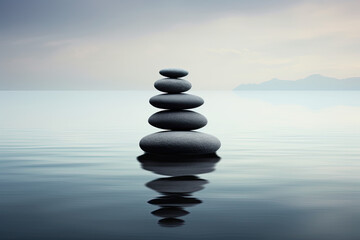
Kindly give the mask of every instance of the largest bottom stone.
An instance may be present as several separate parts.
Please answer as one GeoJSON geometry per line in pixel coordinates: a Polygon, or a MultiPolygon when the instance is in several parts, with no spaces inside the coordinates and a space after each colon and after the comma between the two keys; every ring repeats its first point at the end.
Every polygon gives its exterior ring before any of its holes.
{"type": "Polygon", "coordinates": [[[159,154],[177,154],[188,155],[207,154],[214,153],[220,148],[221,144],[219,140],[215,137],[211,135],[199,132],[191,131],[164,131],[148,135],[141,139],[140,144],[140,148],[144,151],[148,153],[159,154]]]}

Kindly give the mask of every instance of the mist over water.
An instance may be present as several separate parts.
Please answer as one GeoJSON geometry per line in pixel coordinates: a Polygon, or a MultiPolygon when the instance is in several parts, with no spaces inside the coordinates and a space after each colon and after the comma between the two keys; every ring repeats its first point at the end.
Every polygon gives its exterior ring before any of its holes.
{"type": "Polygon", "coordinates": [[[219,137],[223,145],[217,153],[221,159],[217,163],[159,167],[153,160],[144,165],[137,158],[143,153],[137,144],[142,136],[158,131],[147,123],[148,117],[157,111],[147,101],[156,91],[51,91],[31,92],[1,91],[0,96],[0,231],[1,239],[218,239],[358,239],[360,218],[360,92],[322,92],[224,92],[216,91],[192,92],[203,97],[206,103],[196,110],[207,117],[209,125],[199,130],[219,137]],[[163,202],[164,196],[168,202],[182,200],[193,201],[193,206],[160,206],[149,203],[152,199],[163,202]],[[182,221],[159,221],[170,212],[179,215],[182,221]],[[179,172],[186,172],[196,177],[180,178],[175,176],[179,172]],[[185,182],[180,191],[173,186],[185,182]],[[178,227],[163,227],[167,225],[174,224],[178,227]]]}

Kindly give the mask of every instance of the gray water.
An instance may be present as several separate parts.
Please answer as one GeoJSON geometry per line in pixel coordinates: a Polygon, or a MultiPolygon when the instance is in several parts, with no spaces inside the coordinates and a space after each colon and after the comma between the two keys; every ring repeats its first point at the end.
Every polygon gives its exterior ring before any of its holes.
{"type": "Polygon", "coordinates": [[[218,154],[220,161],[207,161],[178,165],[171,163],[160,165],[153,161],[141,163],[136,158],[144,153],[138,146],[139,139],[158,130],[147,124],[147,118],[158,110],[148,104],[148,99],[158,93],[154,91],[66,92],[4,92],[0,93],[0,239],[231,239],[360,239],[360,92],[191,92],[204,98],[206,104],[195,110],[206,116],[209,122],[201,131],[217,136],[223,142],[218,154]],[[174,219],[155,216],[152,212],[161,209],[168,210],[170,205],[174,209],[188,214],[174,219]],[[196,177],[172,178],[174,172],[196,173],[203,172],[196,177]],[[175,198],[168,199],[170,190],[179,193],[175,198]],[[170,175],[160,175],[153,172],[170,175]]]}

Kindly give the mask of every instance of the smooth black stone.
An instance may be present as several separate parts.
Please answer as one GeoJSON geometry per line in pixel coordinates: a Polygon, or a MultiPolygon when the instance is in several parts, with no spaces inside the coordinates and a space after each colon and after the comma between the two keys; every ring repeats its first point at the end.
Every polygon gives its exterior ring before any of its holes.
{"type": "Polygon", "coordinates": [[[151,181],[146,184],[147,187],[153,190],[163,194],[172,194],[185,195],[190,194],[194,192],[202,190],[204,187],[203,185],[207,184],[209,182],[206,180],[202,179],[195,176],[180,176],[182,177],[177,177],[159,178],[155,180],[151,181]]]}
{"type": "Polygon", "coordinates": [[[188,75],[188,72],[186,70],[174,68],[170,68],[166,69],[163,69],[158,72],[163,76],[171,78],[180,78],[188,75]]]}
{"type": "Polygon", "coordinates": [[[152,106],[163,109],[176,110],[188,109],[195,108],[201,106],[204,102],[204,100],[200,97],[194,95],[182,93],[178,94],[163,94],[157,95],[151,98],[150,99],[149,101],[152,106]]]}
{"type": "Polygon", "coordinates": [[[165,227],[178,227],[184,225],[185,221],[181,219],[173,218],[166,218],[159,220],[158,223],[160,226],[165,227]]]}
{"type": "Polygon", "coordinates": [[[167,155],[149,154],[147,153],[137,157],[137,160],[141,163],[141,167],[145,170],[150,171],[154,173],[169,176],[178,176],[195,175],[207,173],[214,171],[216,163],[220,161],[221,158],[215,154],[199,155],[193,155],[195,156],[187,155],[188,156],[180,155],[167,155]]]}
{"type": "Polygon", "coordinates": [[[140,144],[140,148],[144,151],[148,153],[159,154],[168,154],[191,155],[197,155],[215,153],[219,149],[221,145],[220,141],[215,137],[211,135],[199,132],[191,131],[164,131],[148,135],[141,139],[140,144]]]}
{"type": "Polygon", "coordinates": [[[153,205],[157,205],[161,207],[191,207],[202,203],[202,201],[196,198],[190,197],[186,197],[174,195],[170,195],[168,196],[164,196],[153,199],[149,201],[148,202],[148,203],[153,205]]]}
{"type": "Polygon", "coordinates": [[[155,88],[160,91],[168,93],[178,93],[185,92],[191,89],[192,86],[190,82],[184,79],[164,78],[165,79],[160,79],[155,82],[154,85],[155,88]]]}
{"type": "Polygon", "coordinates": [[[207,120],[204,116],[199,113],[187,110],[164,110],[166,111],[161,111],[154,114],[148,119],[149,124],[155,127],[163,129],[184,131],[199,129],[203,127],[207,124],[207,120]]]}
{"type": "Polygon", "coordinates": [[[172,218],[181,217],[186,215],[190,213],[189,212],[181,208],[177,207],[163,207],[165,208],[161,208],[152,212],[151,213],[156,216],[166,218],[172,218]]]}

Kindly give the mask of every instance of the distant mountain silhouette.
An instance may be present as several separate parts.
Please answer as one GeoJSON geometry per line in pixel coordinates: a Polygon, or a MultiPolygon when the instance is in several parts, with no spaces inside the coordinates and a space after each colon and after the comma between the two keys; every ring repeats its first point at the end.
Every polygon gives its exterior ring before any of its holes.
{"type": "Polygon", "coordinates": [[[315,74],[309,76],[305,78],[294,81],[274,79],[258,84],[243,84],[238,86],[233,90],[360,90],[360,77],[356,77],[343,79],[339,79],[323,76],[319,74],[315,74]]]}

